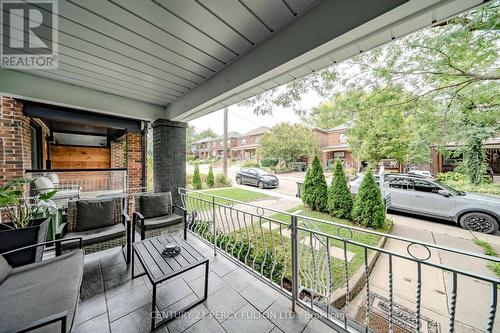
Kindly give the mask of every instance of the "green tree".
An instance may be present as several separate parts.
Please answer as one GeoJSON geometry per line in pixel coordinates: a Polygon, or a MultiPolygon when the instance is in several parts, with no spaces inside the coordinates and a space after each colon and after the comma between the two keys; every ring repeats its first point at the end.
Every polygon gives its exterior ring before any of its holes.
{"type": "MultiPolygon", "coordinates": [[[[500,132],[500,96],[499,92],[500,72],[498,63],[500,28],[500,1],[492,1],[488,4],[477,8],[444,22],[408,35],[369,51],[266,92],[242,103],[252,106],[257,114],[271,113],[276,106],[292,108],[302,115],[307,111],[300,107],[302,97],[306,94],[314,93],[329,102],[312,110],[305,119],[319,127],[329,127],[347,119],[354,119],[357,112],[364,112],[366,116],[384,112],[389,115],[396,113],[398,121],[407,128],[404,146],[396,142],[398,147],[390,148],[397,159],[405,149],[411,162],[420,163],[429,162],[429,145],[436,145],[442,148],[450,142],[456,142],[465,155],[471,150],[466,149],[472,130],[482,133],[500,132]],[[387,92],[403,89],[400,95],[387,92]]],[[[394,144],[380,133],[370,133],[369,143],[362,147],[360,155],[368,154],[374,160],[380,152],[373,144],[381,137],[380,146],[394,144]]],[[[355,139],[356,135],[351,133],[351,140],[355,139]]],[[[389,130],[398,130],[395,126],[389,130]]]]}
{"type": "Polygon", "coordinates": [[[328,189],[328,194],[327,209],[333,216],[344,219],[350,219],[353,206],[353,201],[352,196],[348,187],[347,178],[344,172],[342,164],[340,160],[337,160],[335,164],[332,182],[331,186],[328,189]]]}
{"type": "Polygon", "coordinates": [[[314,133],[309,127],[299,124],[280,123],[274,126],[270,132],[265,133],[261,139],[259,148],[257,151],[258,156],[264,159],[278,160],[281,163],[288,164],[289,162],[302,160],[318,151],[318,142],[314,133]]]}
{"type": "Polygon", "coordinates": [[[209,165],[209,170],[206,181],[208,187],[211,188],[214,186],[215,182],[213,171],[212,165],[209,165]]]}
{"type": "Polygon", "coordinates": [[[207,129],[195,134],[195,141],[196,141],[207,138],[215,138],[219,136],[210,128],[207,128],[207,129]]]}
{"type": "Polygon", "coordinates": [[[355,200],[352,212],[352,219],[356,222],[366,227],[375,228],[373,229],[381,228],[385,223],[385,210],[379,186],[377,184],[370,168],[368,168],[355,199],[355,200]]]}
{"type": "Polygon", "coordinates": [[[201,190],[202,188],[202,183],[199,168],[198,164],[196,162],[194,169],[194,173],[192,183],[193,188],[196,190],[201,190]]]}
{"type": "Polygon", "coordinates": [[[302,201],[313,210],[320,211],[325,211],[327,204],[327,186],[322,167],[319,157],[315,155],[312,161],[307,170],[303,185],[302,184],[301,195],[302,201]]]}
{"type": "Polygon", "coordinates": [[[324,129],[329,129],[353,120],[355,115],[362,106],[362,102],[365,98],[366,92],[361,90],[353,89],[342,93],[338,93],[334,95],[327,101],[320,103],[317,107],[313,107],[307,115],[302,117],[302,120],[310,125],[324,129]]]}
{"type": "Polygon", "coordinates": [[[363,107],[356,113],[350,127],[347,132],[347,139],[352,151],[353,155],[359,160],[367,161],[371,164],[377,164],[382,159],[387,158],[391,158],[395,159],[401,163],[407,160],[410,138],[408,129],[404,115],[407,110],[406,105],[396,107],[384,108],[373,111],[370,106],[377,105],[388,102],[386,100],[396,101],[402,99],[404,95],[401,86],[397,89],[388,89],[384,87],[380,87],[371,93],[367,93],[364,97],[360,99],[360,103],[363,107]]]}

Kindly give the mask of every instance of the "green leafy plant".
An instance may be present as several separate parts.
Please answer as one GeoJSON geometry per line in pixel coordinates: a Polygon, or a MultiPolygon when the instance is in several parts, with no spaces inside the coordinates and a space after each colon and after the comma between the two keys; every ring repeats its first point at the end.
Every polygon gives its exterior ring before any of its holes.
{"type": "Polygon", "coordinates": [[[231,181],[223,174],[217,174],[215,177],[215,184],[219,187],[231,186],[231,181]]]}
{"type": "Polygon", "coordinates": [[[436,178],[436,180],[443,182],[451,181],[455,181],[466,182],[468,179],[467,175],[457,172],[448,172],[444,173],[438,173],[435,178],[436,178]]]}
{"type": "Polygon", "coordinates": [[[198,221],[189,228],[213,244],[216,241],[217,247],[221,249],[233,254],[239,261],[248,265],[253,265],[254,270],[262,272],[263,276],[271,279],[276,283],[280,283],[283,276],[285,267],[284,265],[285,259],[283,255],[274,251],[270,243],[266,247],[261,244],[260,248],[250,241],[235,234],[225,234],[219,231],[215,232],[217,236],[215,240],[213,232],[213,227],[212,222],[198,221]]]}
{"type": "Polygon", "coordinates": [[[0,207],[6,214],[12,225],[6,224],[5,225],[14,229],[26,228],[26,227],[30,226],[34,219],[43,214],[53,215],[57,212],[57,208],[55,204],[51,199],[57,191],[53,191],[39,194],[34,197],[29,197],[29,185],[32,181],[31,179],[21,178],[17,178],[9,181],[0,188],[0,207]]]}
{"type": "Polygon", "coordinates": [[[244,161],[241,165],[241,167],[246,168],[258,167],[261,165],[255,160],[246,160],[248,161],[244,161]]]}
{"type": "Polygon", "coordinates": [[[209,170],[206,181],[207,185],[209,188],[213,188],[215,183],[214,175],[212,165],[210,165],[209,168],[209,170]]]}
{"type": "Polygon", "coordinates": [[[195,190],[201,190],[202,188],[202,183],[199,168],[198,164],[195,164],[194,171],[194,173],[192,181],[192,185],[195,190]]]}
{"type": "Polygon", "coordinates": [[[262,167],[273,167],[277,165],[278,161],[274,159],[263,159],[260,164],[261,164],[262,167]]]}
{"type": "Polygon", "coordinates": [[[352,218],[355,222],[367,227],[377,229],[383,227],[386,220],[385,217],[385,210],[379,186],[377,184],[369,167],[360,186],[358,194],[357,194],[352,212],[352,218]]]}
{"type": "Polygon", "coordinates": [[[319,157],[315,155],[312,162],[308,167],[302,188],[301,195],[303,202],[312,209],[318,211],[325,211],[327,206],[327,186],[322,167],[319,157]]]}
{"type": "MultiPolygon", "coordinates": [[[[483,249],[484,254],[489,256],[498,257],[498,255],[494,248],[487,242],[479,239],[475,237],[474,242],[483,249]]],[[[490,261],[487,266],[490,270],[494,272],[499,278],[500,276],[500,263],[492,261],[490,261]]]]}
{"type": "Polygon", "coordinates": [[[351,212],[353,205],[353,199],[347,184],[347,179],[345,174],[343,168],[341,161],[337,160],[335,164],[332,183],[328,190],[328,194],[327,209],[330,213],[333,216],[344,219],[351,219],[351,212]]]}

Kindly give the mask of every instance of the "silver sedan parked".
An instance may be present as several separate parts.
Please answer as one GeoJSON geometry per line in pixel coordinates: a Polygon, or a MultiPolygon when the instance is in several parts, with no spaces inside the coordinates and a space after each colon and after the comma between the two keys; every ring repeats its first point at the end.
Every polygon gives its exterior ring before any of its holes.
{"type": "MultiPolygon", "coordinates": [[[[385,174],[383,191],[390,196],[390,203],[388,209],[447,220],[456,222],[465,229],[492,234],[498,232],[500,220],[500,197],[458,191],[440,182],[416,175],[404,174],[385,174]]],[[[360,174],[357,178],[350,182],[351,191],[356,194],[364,174],[360,174]]],[[[375,177],[379,182],[379,175],[375,177]]]]}

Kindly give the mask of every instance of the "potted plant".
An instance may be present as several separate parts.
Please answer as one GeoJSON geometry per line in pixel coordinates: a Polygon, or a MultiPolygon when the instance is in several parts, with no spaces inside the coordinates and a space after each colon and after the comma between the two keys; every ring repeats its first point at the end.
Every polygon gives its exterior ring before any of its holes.
{"type": "MultiPolygon", "coordinates": [[[[51,199],[54,195],[56,191],[47,191],[31,197],[29,195],[31,179],[19,178],[8,181],[5,185],[0,187],[0,213],[2,213],[2,217],[6,217],[8,222],[4,223],[0,223],[0,253],[45,241],[51,217],[57,212],[57,208],[55,204],[51,199]]],[[[12,255],[6,256],[6,260],[14,267],[20,266],[41,260],[44,248],[39,246],[38,248],[19,252],[12,255]]]]}

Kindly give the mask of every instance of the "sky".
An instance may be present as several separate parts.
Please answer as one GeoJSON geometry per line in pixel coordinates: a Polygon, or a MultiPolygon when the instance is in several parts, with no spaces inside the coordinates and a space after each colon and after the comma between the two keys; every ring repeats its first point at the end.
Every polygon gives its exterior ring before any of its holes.
{"type": "MultiPolygon", "coordinates": [[[[239,106],[236,104],[229,107],[228,118],[228,131],[242,134],[260,126],[272,127],[281,122],[296,123],[300,122],[300,116],[297,116],[293,109],[277,108],[273,111],[273,115],[255,115],[250,107],[239,106]]],[[[195,126],[197,132],[210,128],[219,135],[223,135],[223,109],[190,121],[189,124],[195,126]]],[[[301,106],[305,109],[308,110],[320,104],[321,100],[313,93],[302,96],[301,106]]]]}

